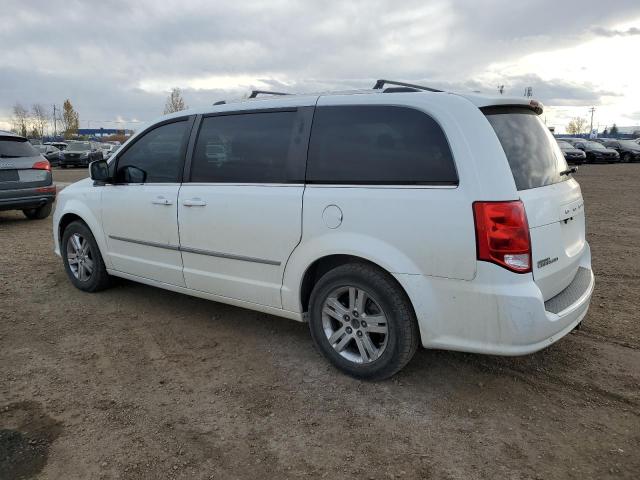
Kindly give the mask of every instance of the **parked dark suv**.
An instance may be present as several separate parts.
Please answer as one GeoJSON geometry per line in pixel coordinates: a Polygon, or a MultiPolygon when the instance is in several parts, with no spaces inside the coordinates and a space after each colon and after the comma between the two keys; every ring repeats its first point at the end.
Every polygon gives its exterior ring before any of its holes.
{"type": "Polygon", "coordinates": [[[571,144],[564,141],[558,140],[557,142],[564,156],[567,163],[571,164],[580,165],[584,163],[586,158],[585,152],[581,150],[576,148],[571,144]]]}
{"type": "Polygon", "coordinates": [[[60,162],[60,167],[65,168],[68,166],[87,166],[92,162],[98,160],[102,160],[103,158],[102,152],[98,148],[96,144],[92,142],[70,142],[64,152],[64,157],[60,162]]]}
{"type": "Polygon", "coordinates": [[[56,188],[53,184],[50,163],[23,137],[10,132],[0,131],[0,210],[22,210],[29,219],[44,219],[50,214],[56,194],[56,188]]]}
{"type": "Polygon", "coordinates": [[[632,140],[610,140],[605,143],[606,148],[615,149],[619,154],[622,162],[628,163],[633,161],[634,162],[640,161],[640,144],[639,144],[632,140]]]}
{"type": "Polygon", "coordinates": [[[599,162],[608,163],[620,162],[620,157],[617,151],[606,147],[600,143],[591,141],[584,141],[580,142],[576,142],[572,145],[576,148],[584,151],[586,155],[586,163],[595,163],[599,162]]]}

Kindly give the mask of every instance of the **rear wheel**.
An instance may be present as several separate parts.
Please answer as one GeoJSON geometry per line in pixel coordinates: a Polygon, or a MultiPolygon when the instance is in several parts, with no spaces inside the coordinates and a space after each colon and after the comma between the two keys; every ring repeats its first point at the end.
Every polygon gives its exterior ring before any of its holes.
{"type": "Polygon", "coordinates": [[[409,300],[404,292],[391,276],[374,266],[363,263],[352,263],[338,267],[322,276],[313,289],[310,301],[310,329],[312,338],[316,346],[331,363],[344,372],[355,377],[372,380],[380,380],[394,375],[408,363],[417,349],[419,338],[416,318],[409,300]]]}
{"type": "Polygon", "coordinates": [[[627,153],[623,156],[622,161],[625,163],[629,163],[633,160],[631,160],[631,155],[628,153],[627,153]]]}
{"type": "Polygon", "coordinates": [[[28,209],[24,209],[23,212],[26,217],[30,219],[42,219],[47,218],[50,214],[52,210],[52,203],[47,204],[37,208],[28,209]]]}
{"type": "Polygon", "coordinates": [[[69,224],[63,233],[60,248],[66,272],[70,280],[78,289],[89,292],[99,291],[109,287],[112,279],[108,274],[96,241],[90,230],[83,222],[76,221],[69,224]]]}

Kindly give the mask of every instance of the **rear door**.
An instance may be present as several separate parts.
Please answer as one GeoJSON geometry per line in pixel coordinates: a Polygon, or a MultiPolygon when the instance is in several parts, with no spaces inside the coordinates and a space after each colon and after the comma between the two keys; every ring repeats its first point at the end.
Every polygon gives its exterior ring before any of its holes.
{"type": "Polygon", "coordinates": [[[192,156],[188,182],[182,184],[178,201],[178,214],[185,283],[189,288],[239,300],[281,308],[280,291],[284,268],[289,256],[300,240],[304,172],[309,131],[313,107],[303,107],[249,112],[231,112],[206,116],[202,120],[192,156]]]}
{"type": "Polygon", "coordinates": [[[586,249],[584,204],[579,184],[567,173],[568,167],[563,155],[554,138],[535,112],[526,108],[510,107],[490,107],[482,109],[501,142],[511,169],[518,193],[525,206],[530,230],[532,250],[532,266],[534,279],[546,300],[556,295],[569,285],[575,276],[581,259],[586,249]]]}

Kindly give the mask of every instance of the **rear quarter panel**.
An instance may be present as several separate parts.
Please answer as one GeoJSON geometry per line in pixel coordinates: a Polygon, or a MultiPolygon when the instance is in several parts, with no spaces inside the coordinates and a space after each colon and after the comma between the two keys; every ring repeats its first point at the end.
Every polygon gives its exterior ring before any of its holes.
{"type": "Polygon", "coordinates": [[[472,203],[478,199],[514,200],[515,186],[501,147],[490,125],[478,108],[462,97],[445,93],[423,94],[390,93],[383,95],[353,95],[321,97],[317,106],[330,105],[378,104],[406,106],[420,110],[430,115],[441,125],[449,142],[458,173],[459,183],[458,187],[404,186],[361,186],[309,185],[305,188],[303,203],[303,235],[300,243],[291,256],[284,274],[282,294],[284,309],[300,312],[300,286],[305,272],[314,261],[327,255],[344,254],[365,258],[394,274],[420,275],[461,280],[472,280],[476,273],[476,250],[472,203]],[[330,205],[336,205],[342,213],[342,223],[336,228],[330,228],[323,218],[323,211],[330,205]],[[493,177],[489,187],[484,179],[493,177]]]}

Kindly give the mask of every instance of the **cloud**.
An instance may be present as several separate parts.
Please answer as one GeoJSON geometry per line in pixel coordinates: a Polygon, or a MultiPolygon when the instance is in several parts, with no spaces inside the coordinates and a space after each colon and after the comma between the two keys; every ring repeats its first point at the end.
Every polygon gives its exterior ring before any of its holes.
{"type": "Polygon", "coordinates": [[[498,84],[505,85],[505,95],[522,96],[527,87],[531,87],[534,97],[546,105],[561,106],[574,106],[597,105],[601,104],[605,97],[621,97],[623,93],[602,89],[587,81],[572,81],[556,78],[544,80],[535,74],[527,74],[523,75],[500,76],[499,80],[491,84],[484,82],[478,82],[475,89],[479,89],[485,93],[496,93],[498,84]]]}
{"type": "MultiPolygon", "coordinates": [[[[376,78],[394,78],[448,85],[465,90],[478,89],[494,92],[496,87],[482,78],[489,64],[514,62],[530,53],[571,46],[601,32],[617,32],[614,25],[640,16],[640,3],[636,0],[620,0],[613,9],[607,2],[591,2],[587,9],[582,1],[532,0],[488,0],[480,6],[470,0],[406,0],[400,3],[392,0],[326,0],[319,2],[292,0],[213,2],[206,0],[186,0],[178,4],[157,0],[111,0],[91,1],[69,0],[4,0],[0,15],[0,120],[7,117],[14,102],[58,104],[70,97],[84,121],[153,119],[162,111],[168,90],[174,86],[182,87],[188,105],[203,105],[222,98],[238,97],[253,87],[265,86],[297,92],[370,87],[376,78]]],[[[595,85],[567,80],[546,82],[534,77],[515,77],[502,80],[519,96],[525,86],[533,86],[535,95],[559,104],[592,103],[611,93],[595,85]]]]}
{"type": "Polygon", "coordinates": [[[632,27],[626,30],[619,30],[609,29],[601,27],[593,27],[592,32],[598,36],[607,37],[631,36],[640,35],[640,28],[632,27]]]}

